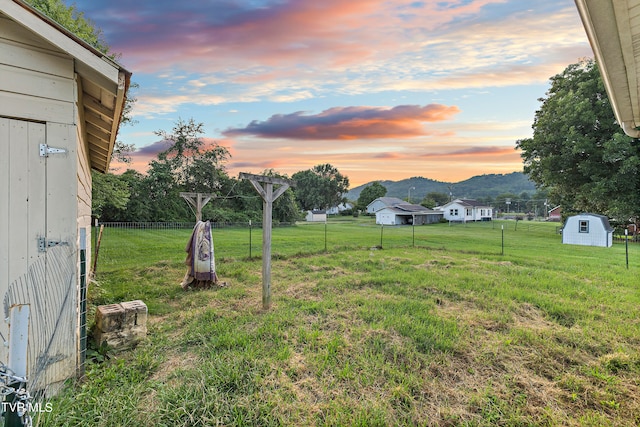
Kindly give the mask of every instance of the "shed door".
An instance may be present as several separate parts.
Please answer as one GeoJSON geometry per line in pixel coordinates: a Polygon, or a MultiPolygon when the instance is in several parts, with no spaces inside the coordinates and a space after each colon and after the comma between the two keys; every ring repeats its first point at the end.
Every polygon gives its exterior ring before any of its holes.
{"type": "MultiPolygon", "coordinates": [[[[72,233],[68,231],[69,226],[59,227],[58,223],[68,221],[74,205],[73,193],[68,189],[63,196],[58,189],[64,182],[65,168],[75,177],[73,170],[68,165],[68,154],[60,154],[61,158],[41,156],[40,145],[68,144],[68,136],[59,137],[61,126],[0,117],[0,313],[4,319],[13,304],[30,304],[27,375],[31,386],[40,381],[39,390],[46,384],[61,380],[69,376],[69,368],[56,367],[57,362],[70,359],[74,354],[75,324],[74,318],[75,288],[75,242],[71,241],[72,233]],[[68,205],[58,213],[61,204],[68,205]],[[55,242],[63,242],[58,246],[51,246],[55,242]]],[[[0,339],[6,342],[10,328],[5,321],[0,319],[0,339]]],[[[9,351],[4,345],[0,345],[0,360],[7,364],[9,351]]],[[[70,222],[75,228],[75,221],[70,222]]]]}
{"type": "MultiPolygon", "coordinates": [[[[2,301],[9,290],[10,284],[17,281],[26,286],[28,267],[46,255],[37,250],[38,237],[43,236],[46,228],[45,165],[46,158],[39,156],[39,143],[45,143],[46,129],[45,124],[0,118],[0,288],[0,297],[2,301]]],[[[8,339],[8,323],[0,319],[0,333],[4,342],[8,339]]],[[[1,360],[6,364],[8,357],[8,349],[2,344],[0,351],[1,360]]],[[[1,306],[1,319],[5,318],[6,308],[1,306]]]]}

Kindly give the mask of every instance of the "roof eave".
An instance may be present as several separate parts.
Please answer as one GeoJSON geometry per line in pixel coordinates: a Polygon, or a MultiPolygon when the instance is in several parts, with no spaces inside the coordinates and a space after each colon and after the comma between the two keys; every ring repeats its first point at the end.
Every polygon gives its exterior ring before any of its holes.
{"type": "Polygon", "coordinates": [[[115,144],[126,101],[126,96],[132,73],[69,31],[22,0],[0,0],[3,12],[17,23],[33,31],[53,45],[73,58],[75,71],[82,81],[78,83],[82,89],[92,85],[95,96],[83,93],[80,116],[94,118],[80,123],[89,145],[89,155],[92,168],[103,173],[107,172],[115,144]],[[97,126],[99,130],[89,137],[86,130],[97,126]],[[103,100],[109,100],[108,104],[104,104],[103,100]]]}
{"type": "Polygon", "coordinates": [[[628,2],[616,2],[597,0],[575,0],[578,11],[602,75],[603,81],[610,99],[616,119],[625,133],[630,136],[636,138],[640,137],[640,112],[637,71],[640,58],[636,58],[633,39],[634,29],[629,17],[629,10],[630,6],[628,2]]]}

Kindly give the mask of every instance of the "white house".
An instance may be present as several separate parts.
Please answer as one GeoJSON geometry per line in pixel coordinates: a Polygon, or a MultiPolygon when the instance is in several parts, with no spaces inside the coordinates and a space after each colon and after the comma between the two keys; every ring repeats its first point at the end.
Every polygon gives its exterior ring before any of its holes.
{"type": "Polygon", "coordinates": [[[405,203],[383,208],[376,211],[376,224],[389,225],[421,225],[439,222],[443,216],[442,212],[428,209],[420,205],[416,205],[405,203]]]}
{"type": "Polygon", "coordinates": [[[325,210],[308,210],[305,219],[308,222],[326,222],[327,218],[327,215],[325,210]]]}
{"type": "Polygon", "coordinates": [[[328,209],[327,209],[326,213],[329,215],[336,215],[346,210],[353,209],[353,205],[352,204],[347,202],[348,203],[342,203],[337,206],[332,207],[328,209]]]}
{"type": "Polygon", "coordinates": [[[381,197],[374,200],[367,206],[366,211],[367,213],[372,214],[383,208],[402,204],[406,204],[408,203],[398,198],[392,197],[381,197]]]}
{"type": "Polygon", "coordinates": [[[444,218],[449,221],[459,222],[478,221],[490,221],[493,216],[493,208],[477,201],[469,199],[456,199],[438,208],[443,212],[444,218]]]}
{"type": "Polygon", "coordinates": [[[613,230],[606,216],[589,213],[572,216],[567,219],[562,230],[562,244],[568,244],[607,247],[611,247],[613,243],[613,230]]]}
{"type": "MultiPolygon", "coordinates": [[[[77,37],[20,0],[0,0],[0,296],[4,301],[4,317],[28,312],[30,317],[10,323],[0,321],[0,332],[4,338],[14,336],[23,321],[28,323],[26,338],[26,374],[30,379],[29,390],[41,390],[75,375],[82,365],[86,343],[86,313],[87,267],[90,263],[92,183],[90,170],[107,171],[121,120],[131,73],[126,70],[77,37]]],[[[12,364],[10,355],[20,346],[0,346],[0,362],[12,364]]]]}

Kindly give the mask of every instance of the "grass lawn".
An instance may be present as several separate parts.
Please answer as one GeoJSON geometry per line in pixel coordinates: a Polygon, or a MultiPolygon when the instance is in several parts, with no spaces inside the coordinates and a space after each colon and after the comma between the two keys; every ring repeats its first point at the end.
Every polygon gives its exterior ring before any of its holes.
{"type": "Polygon", "coordinates": [[[138,231],[104,230],[96,281],[89,290],[93,306],[141,298],[149,307],[149,338],[134,350],[107,354],[107,360],[88,362],[86,378],[71,385],[53,401],[54,412],[40,414],[39,425],[62,426],[358,425],[363,426],[412,425],[489,426],[499,425],[632,426],[640,424],[639,248],[632,244],[626,269],[624,244],[603,248],[562,245],[554,224],[501,222],[451,226],[444,224],[414,227],[378,227],[367,218],[273,229],[272,308],[263,311],[261,296],[261,230],[246,228],[214,229],[218,276],[229,283],[228,287],[201,291],[184,291],[178,286],[185,271],[183,252],[191,230],[138,231]]]}

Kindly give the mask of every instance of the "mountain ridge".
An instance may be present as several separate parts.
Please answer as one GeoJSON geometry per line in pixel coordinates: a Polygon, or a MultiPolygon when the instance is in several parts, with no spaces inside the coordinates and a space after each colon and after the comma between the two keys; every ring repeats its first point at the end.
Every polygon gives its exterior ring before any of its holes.
{"type": "Polygon", "coordinates": [[[490,197],[494,198],[500,194],[511,193],[518,195],[525,191],[533,195],[536,191],[535,185],[523,172],[514,172],[505,174],[488,174],[478,175],[456,183],[439,181],[423,177],[413,177],[398,181],[384,180],[375,180],[351,189],[345,196],[352,201],[356,201],[363,189],[377,181],[387,189],[386,197],[395,197],[406,200],[410,197],[412,203],[419,203],[430,192],[449,194],[454,198],[463,198],[474,199],[490,197]]]}

